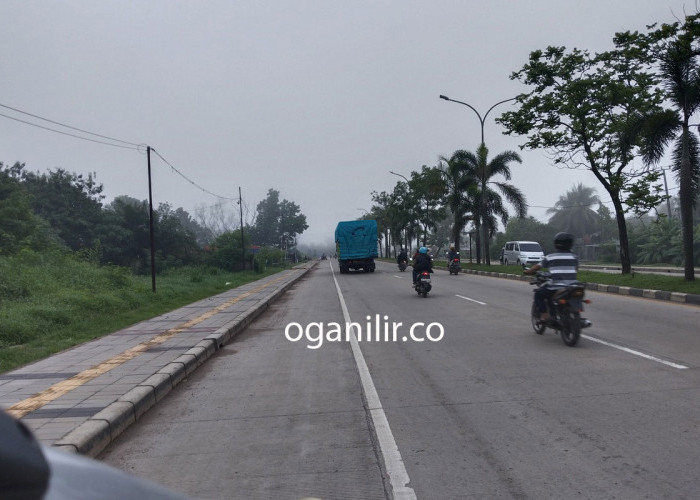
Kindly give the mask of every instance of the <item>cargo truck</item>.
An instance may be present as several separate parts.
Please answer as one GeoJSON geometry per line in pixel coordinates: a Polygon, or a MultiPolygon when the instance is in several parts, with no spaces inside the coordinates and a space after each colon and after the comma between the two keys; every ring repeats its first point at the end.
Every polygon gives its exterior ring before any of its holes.
{"type": "Polygon", "coordinates": [[[361,269],[365,272],[374,272],[375,268],[375,263],[374,258],[378,256],[377,247],[378,236],[377,235],[377,225],[376,220],[357,220],[353,221],[343,221],[339,222],[336,228],[335,235],[336,247],[340,272],[347,273],[350,269],[357,270],[361,269]]]}

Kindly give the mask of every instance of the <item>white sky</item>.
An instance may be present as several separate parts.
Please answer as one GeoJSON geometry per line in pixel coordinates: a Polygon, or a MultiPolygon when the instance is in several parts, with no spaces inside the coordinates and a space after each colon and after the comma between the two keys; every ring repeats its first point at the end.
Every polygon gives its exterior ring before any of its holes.
{"type": "MultiPolygon", "coordinates": [[[[609,48],[615,31],[640,30],[654,22],[669,22],[696,9],[694,1],[670,0],[387,0],[282,0],[216,1],[144,0],[56,1],[0,0],[0,104],[110,137],[151,145],[197,186],[182,178],[156,157],[152,159],[154,204],[166,202],[194,213],[195,206],[218,204],[218,199],[199,188],[233,199],[241,186],[244,200],[252,210],[271,187],[300,206],[310,226],[299,241],[309,243],[331,242],[337,221],[357,218],[371,208],[371,191],[391,191],[399,179],[388,171],[407,175],[459,149],[474,150],[480,141],[480,124],[468,107],[438,99],[439,94],[470,103],[483,114],[493,104],[527,90],[508,76],[526,63],[529,52],[552,44],[597,51],[609,48]]],[[[122,193],[145,201],[148,197],[146,156],[136,151],[101,145],[42,130],[0,116],[0,162],[25,162],[30,171],[61,168],[78,173],[96,172],[109,201],[122,193]]],[[[529,214],[546,221],[545,209],[579,181],[595,188],[603,200],[608,199],[591,172],[556,169],[542,152],[522,152],[523,164],[513,164],[513,182],[523,190],[531,207],[529,214]]],[[[486,119],[485,140],[492,155],[507,149],[516,150],[524,138],[504,136],[493,120],[509,106],[503,103],[486,119]]],[[[0,113],[26,120],[32,119],[0,107],[0,113]]],[[[674,180],[669,178],[672,195],[677,193],[674,180]]]]}

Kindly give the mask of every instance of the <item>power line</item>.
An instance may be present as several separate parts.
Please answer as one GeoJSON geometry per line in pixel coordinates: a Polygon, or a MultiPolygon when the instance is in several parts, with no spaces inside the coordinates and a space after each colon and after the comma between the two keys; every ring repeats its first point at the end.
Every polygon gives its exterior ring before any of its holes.
{"type": "MultiPolygon", "coordinates": [[[[34,123],[0,113],[0,116],[23,123],[39,128],[61,134],[84,140],[100,144],[121,148],[133,150],[138,150],[138,145],[129,146],[125,145],[115,144],[97,140],[58,130],[47,127],[34,123]]],[[[98,134],[92,134],[98,136],[98,134]]]]}
{"type": "Polygon", "coordinates": [[[206,193],[221,199],[235,201],[239,198],[232,198],[219,195],[208,190],[199,185],[190,179],[181,172],[163,157],[158,151],[151,147],[151,151],[152,151],[164,162],[174,171],[184,179],[197,188],[206,193]]]}
{"type": "MultiPolygon", "coordinates": [[[[56,121],[23,111],[19,109],[9,106],[0,103],[0,107],[2,107],[38,119],[57,125],[87,134],[132,146],[137,147],[140,145],[138,144],[99,134],[85,130],[69,125],[56,121]]],[[[15,119],[5,115],[1,115],[8,118],[15,119]]],[[[22,122],[32,125],[30,122],[22,122]]],[[[58,132],[58,131],[51,129],[47,129],[54,131],[58,132]]],[[[46,127],[39,127],[42,128],[46,127]]]]}
{"type": "MultiPolygon", "coordinates": [[[[83,140],[105,145],[127,149],[140,151],[144,148],[144,144],[139,144],[95,133],[60,122],[46,118],[0,103],[0,107],[63,127],[83,133],[111,141],[120,143],[122,144],[116,144],[78,135],[48,127],[14,117],[1,113],[0,116],[29,125],[49,131],[83,140]]],[[[151,147],[150,149],[175,172],[188,182],[202,191],[217,198],[224,200],[237,201],[235,198],[225,197],[209,191],[187,177],[162,156],[158,151],[151,147]]]]}

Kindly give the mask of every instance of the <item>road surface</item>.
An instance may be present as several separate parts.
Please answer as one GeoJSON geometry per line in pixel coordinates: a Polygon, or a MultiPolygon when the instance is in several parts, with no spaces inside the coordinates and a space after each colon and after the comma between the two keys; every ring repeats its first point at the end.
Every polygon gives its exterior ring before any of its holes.
{"type": "Polygon", "coordinates": [[[198,498],[411,498],[434,499],[480,498],[696,498],[699,490],[700,397],[700,307],[590,292],[592,303],[584,314],[594,323],[576,348],[567,347],[554,334],[535,335],[530,326],[531,286],[525,282],[436,271],[430,296],[419,297],[410,288],[410,269],[401,274],[392,264],[378,263],[377,272],[339,274],[336,261],[323,261],[231,344],[227,345],[108,448],[100,458],[110,464],[198,498]],[[358,343],[345,340],[345,322],[357,323],[353,331],[363,335],[358,343]],[[379,326],[381,340],[365,338],[379,326]]]}

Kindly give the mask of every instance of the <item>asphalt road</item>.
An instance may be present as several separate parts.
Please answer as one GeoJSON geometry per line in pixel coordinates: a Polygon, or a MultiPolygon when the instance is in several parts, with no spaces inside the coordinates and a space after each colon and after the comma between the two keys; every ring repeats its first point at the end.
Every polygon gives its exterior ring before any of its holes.
{"type": "Polygon", "coordinates": [[[410,270],[402,274],[391,264],[379,263],[376,273],[339,274],[335,261],[323,262],[232,343],[224,348],[116,441],[99,457],[104,461],[197,498],[428,498],[696,498],[700,487],[697,465],[700,455],[700,374],[700,307],[592,292],[586,316],[594,323],[576,348],[567,347],[554,334],[535,335],[530,326],[531,286],[524,282],[472,275],[451,276],[438,270],[433,279],[433,292],[424,299],[410,289],[410,270]],[[350,320],[364,336],[354,345],[338,330],[350,320]],[[376,324],[389,340],[366,340],[367,330],[377,331],[376,324]],[[317,336],[322,327],[325,335],[322,344],[317,336]]]}

